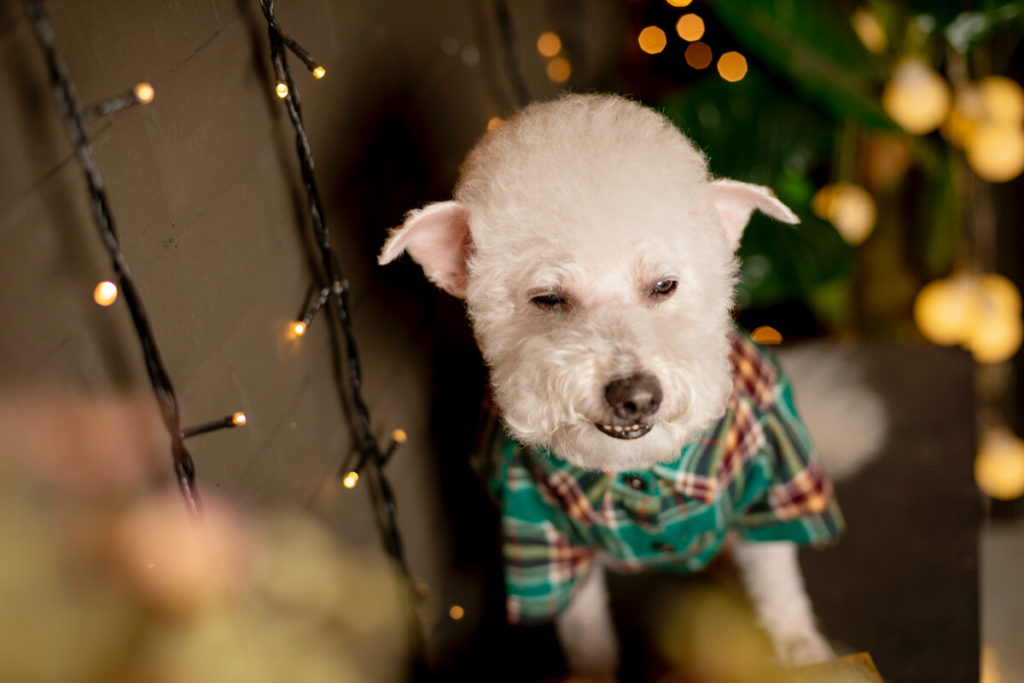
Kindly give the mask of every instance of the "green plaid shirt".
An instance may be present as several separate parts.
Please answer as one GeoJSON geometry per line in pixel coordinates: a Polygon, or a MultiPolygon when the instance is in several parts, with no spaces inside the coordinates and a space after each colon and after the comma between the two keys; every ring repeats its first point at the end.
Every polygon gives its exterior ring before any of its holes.
{"type": "Polygon", "coordinates": [[[566,607],[577,584],[587,575],[597,552],[619,570],[657,569],[689,573],[703,568],[719,552],[730,528],[749,541],[792,541],[803,544],[821,544],[836,538],[844,525],[829,482],[812,454],[811,442],[797,414],[788,381],[775,362],[743,334],[733,335],[734,388],[725,416],[684,448],[676,460],[641,471],[613,473],[578,468],[545,450],[526,448],[510,437],[496,418],[486,419],[476,464],[501,508],[508,618],[513,622],[532,623],[548,621],[566,607]]]}

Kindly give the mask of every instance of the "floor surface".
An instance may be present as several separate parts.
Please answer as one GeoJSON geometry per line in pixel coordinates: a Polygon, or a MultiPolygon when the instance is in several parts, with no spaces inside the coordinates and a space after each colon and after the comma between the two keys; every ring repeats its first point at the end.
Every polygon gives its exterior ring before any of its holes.
{"type": "Polygon", "coordinates": [[[983,683],[1024,683],[1024,517],[1015,520],[989,522],[983,529],[980,540],[981,628],[982,643],[988,653],[983,655],[983,683]]]}

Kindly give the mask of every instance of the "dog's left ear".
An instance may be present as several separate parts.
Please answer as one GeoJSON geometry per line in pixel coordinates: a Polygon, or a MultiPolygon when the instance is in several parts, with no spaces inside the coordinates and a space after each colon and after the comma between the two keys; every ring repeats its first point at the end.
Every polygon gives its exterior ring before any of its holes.
{"type": "Polygon", "coordinates": [[[406,251],[421,265],[427,277],[439,287],[459,298],[465,298],[466,290],[467,267],[466,263],[470,240],[466,211],[456,200],[430,204],[421,209],[409,212],[403,225],[392,230],[378,258],[378,262],[382,265],[389,263],[406,251]]]}
{"type": "Polygon", "coordinates": [[[738,248],[744,230],[755,208],[782,222],[793,224],[799,223],[799,218],[766,187],[726,179],[711,182],[713,202],[732,249],[738,248]]]}

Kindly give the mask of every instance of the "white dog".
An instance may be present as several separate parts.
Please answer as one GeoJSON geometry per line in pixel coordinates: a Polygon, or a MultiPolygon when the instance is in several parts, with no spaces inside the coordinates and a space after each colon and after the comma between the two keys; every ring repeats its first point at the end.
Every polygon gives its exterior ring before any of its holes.
{"type": "Polygon", "coordinates": [[[785,375],[730,323],[737,269],[735,249],[754,209],[791,224],[798,218],[766,188],[728,180],[711,180],[703,155],[664,117],[631,101],[615,96],[576,95],[529,106],[480,141],[464,163],[454,199],[413,211],[390,236],[379,258],[383,265],[407,251],[435,284],[465,302],[490,375],[494,398],[507,432],[496,429],[490,449],[499,480],[494,487],[502,505],[509,618],[520,621],[554,619],[569,666],[576,672],[612,676],[617,665],[617,651],[601,567],[694,571],[706,565],[729,538],[758,617],[784,663],[797,664],[828,658],[832,650],[818,631],[802,582],[793,541],[813,544],[834,538],[843,523],[795,413],[785,375]]]}

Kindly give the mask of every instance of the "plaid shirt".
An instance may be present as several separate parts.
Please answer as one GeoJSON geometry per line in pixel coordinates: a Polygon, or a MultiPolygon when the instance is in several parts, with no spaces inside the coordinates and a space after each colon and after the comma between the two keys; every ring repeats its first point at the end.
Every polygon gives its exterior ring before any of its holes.
{"type": "Polygon", "coordinates": [[[676,460],[641,471],[610,473],[579,468],[542,449],[530,449],[514,441],[494,417],[485,422],[477,465],[501,508],[508,620],[526,623],[549,621],[567,606],[575,587],[587,574],[597,552],[615,568],[628,571],[656,569],[689,573],[703,568],[720,550],[731,527],[747,540],[820,544],[836,539],[843,526],[842,517],[819,463],[811,457],[812,445],[795,409],[788,381],[774,361],[745,336],[735,333],[730,357],[734,368],[734,387],[725,416],[684,448],[676,460]]]}

